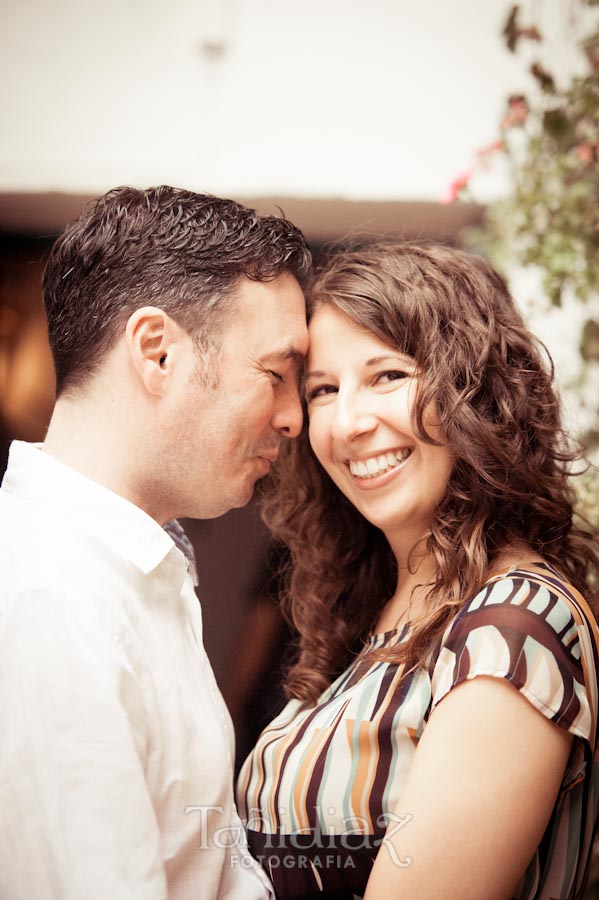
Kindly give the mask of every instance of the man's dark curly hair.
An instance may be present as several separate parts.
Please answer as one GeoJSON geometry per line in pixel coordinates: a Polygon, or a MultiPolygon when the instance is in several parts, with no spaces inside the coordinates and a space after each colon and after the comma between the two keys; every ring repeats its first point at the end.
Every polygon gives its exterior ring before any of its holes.
{"type": "Polygon", "coordinates": [[[44,271],[43,294],[56,373],[57,395],[83,384],[116,342],[132,312],[146,304],[159,307],[190,333],[200,348],[214,347],[227,314],[233,309],[240,277],[269,282],[284,273],[291,273],[305,289],[312,270],[312,258],[302,233],[284,217],[262,216],[234,201],[166,186],[140,190],[128,187],[116,188],[89,204],[79,218],[69,224],[52,248],[44,271]]]}

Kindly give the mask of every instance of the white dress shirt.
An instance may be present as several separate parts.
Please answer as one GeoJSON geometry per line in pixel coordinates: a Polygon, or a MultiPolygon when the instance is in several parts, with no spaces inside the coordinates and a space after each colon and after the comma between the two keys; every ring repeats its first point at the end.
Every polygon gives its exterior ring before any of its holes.
{"type": "Polygon", "coordinates": [[[0,493],[0,899],[14,900],[262,900],[270,895],[268,880],[248,854],[233,799],[233,726],[203,648],[201,612],[184,556],[161,527],[138,507],[52,458],[38,446],[15,441],[0,493]]]}

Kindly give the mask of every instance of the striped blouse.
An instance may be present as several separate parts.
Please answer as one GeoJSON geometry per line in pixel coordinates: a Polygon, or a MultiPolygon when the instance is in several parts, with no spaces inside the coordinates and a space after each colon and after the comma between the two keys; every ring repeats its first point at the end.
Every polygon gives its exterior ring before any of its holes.
{"type": "Polygon", "coordinates": [[[238,805],[247,825],[250,848],[271,876],[278,897],[285,900],[323,896],[350,900],[362,897],[375,858],[387,828],[400,829],[404,823],[395,812],[417,744],[433,709],[450,690],[465,680],[482,675],[508,679],[538,711],[577,737],[548,829],[514,896],[518,900],[577,897],[591,851],[592,835],[599,806],[599,752],[593,759],[597,721],[597,652],[588,618],[564,598],[574,599],[570,589],[548,565],[534,564],[490,581],[451,621],[432,659],[407,675],[403,666],[372,659],[370,650],[406,640],[410,628],[371,636],[352,664],[321,696],[314,707],[304,708],[294,699],[264,731],[242,769],[238,785],[238,805]]]}

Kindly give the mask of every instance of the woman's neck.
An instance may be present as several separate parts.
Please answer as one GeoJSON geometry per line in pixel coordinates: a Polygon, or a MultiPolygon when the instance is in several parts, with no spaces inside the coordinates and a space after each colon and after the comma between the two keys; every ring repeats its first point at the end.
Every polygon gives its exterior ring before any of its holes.
{"type": "Polygon", "coordinates": [[[491,578],[517,568],[523,567],[529,564],[537,562],[540,563],[544,562],[543,558],[527,544],[519,541],[506,546],[499,551],[489,566],[486,574],[486,578],[491,578]]]}
{"type": "MultiPolygon", "coordinates": [[[[397,561],[398,571],[396,590],[382,610],[376,625],[376,632],[380,633],[391,630],[409,621],[413,621],[427,611],[426,601],[430,588],[436,577],[436,564],[433,556],[423,550],[419,557],[417,546],[411,553],[397,561]]],[[[516,542],[503,548],[495,557],[484,575],[484,581],[519,567],[536,562],[543,562],[543,558],[524,542],[516,542]]]]}
{"type": "Polygon", "coordinates": [[[425,609],[426,597],[436,576],[436,567],[433,557],[429,554],[418,556],[416,550],[410,560],[406,561],[403,565],[398,562],[398,574],[395,592],[383,608],[377,622],[376,633],[392,630],[400,625],[419,617],[425,609]]]}

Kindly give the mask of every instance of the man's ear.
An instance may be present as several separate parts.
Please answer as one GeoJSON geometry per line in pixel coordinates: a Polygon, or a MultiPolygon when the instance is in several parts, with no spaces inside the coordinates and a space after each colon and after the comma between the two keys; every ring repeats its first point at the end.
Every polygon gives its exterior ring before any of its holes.
{"type": "Polygon", "coordinates": [[[184,332],[163,310],[155,307],[144,307],[135,311],[129,318],[126,325],[125,336],[129,356],[134,369],[144,384],[147,391],[156,396],[163,396],[170,379],[173,366],[184,332]]]}

